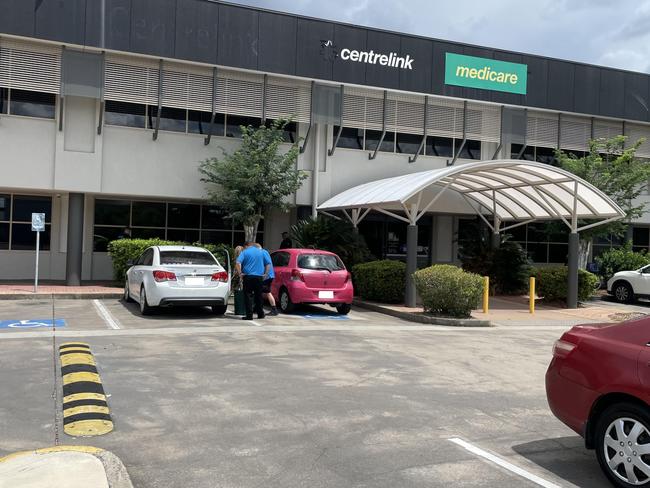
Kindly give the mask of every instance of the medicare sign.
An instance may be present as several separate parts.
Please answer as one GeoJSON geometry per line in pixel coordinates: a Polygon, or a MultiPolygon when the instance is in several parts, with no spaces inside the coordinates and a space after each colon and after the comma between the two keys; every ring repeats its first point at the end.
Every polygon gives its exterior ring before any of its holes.
{"type": "Polygon", "coordinates": [[[519,94],[526,95],[527,75],[527,65],[451,53],[446,53],[445,74],[445,84],[519,94]]]}

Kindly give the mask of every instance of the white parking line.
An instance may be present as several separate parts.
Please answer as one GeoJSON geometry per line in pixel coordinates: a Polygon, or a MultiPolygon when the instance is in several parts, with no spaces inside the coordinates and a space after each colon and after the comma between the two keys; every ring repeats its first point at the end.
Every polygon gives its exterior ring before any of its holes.
{"type": "Polygon", "coordinates": [[[97,311],[100,316],[109,327],[113,329],[121,329],[118,321],[112,317],[110,313],[102,303],[98,299],[94,299],[93,304],[97,311]]]}
{"type": "Polygon", "coordinates": [[[449,441],[465,449],[470,452],[491,462],[540,486],[547,488],[562,488],[558,485],[546,480],[523,469],[497,456],[458,438],[450,438],[449,441]]]}

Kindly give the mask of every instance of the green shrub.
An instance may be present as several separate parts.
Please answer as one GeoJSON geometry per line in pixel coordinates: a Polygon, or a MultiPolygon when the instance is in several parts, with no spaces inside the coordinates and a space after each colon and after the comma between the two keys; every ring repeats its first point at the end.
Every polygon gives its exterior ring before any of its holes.
{"type": "MultiPolygon", "coordinates": [[[[568,292],[568,267],[564,266],[555,266],[553,267],[542,267],[534,269],[536,280],[536,294],[548,302],[559,301],[566,301],[568,292]]],[[[598,280],[597,276],[584,270],[580,269],[578,272],[578,301],[585,301],[591,298],[598,280]]]]}
{"type": "Polygon", "coordinates": [[[599,274],[603,277],[605,281],[609,280],[614,274],[620,271],[631,270],[635,270],[650,264],[650,257],[645,251],[641,252],[634,252],[632,249],[632,244],[629,240],[623,247],[609,249],[595,259],[599,267],[599,274]]]}
{"type": "Polygon", "coordinates": [[[108,244],[108,252],[112,260],[114,281],[123,282],[128,267],[127,262],[134,261],[148,248],[153,246],[176,245],[194,245],[204,247],[214,254],[221,264],[225,264],[225,251],[228,251],[231,259],[231,270],[234,265],[234,251],[230,246],[222,244],[203,244],[199,243],[191,244],[175,241],[167,241],[162,239],[155,238],[151,239],[122,239],[113,241],[108,244]]]}
{"type": "Polygon", "coordinates": [[[356,294],[367,300],[372,300],[387,303],[403,303],[404,297],[406,274],[406,264],[400,261],[388,260],[379,260],[355,265],[352,269],[353,281],[356,294]]]}
{"type": "Polygon", "coordinates": [[[413,274],[417,290],[422,300],[425,311],[437,315],[467,318],[471,316],[471,311],[478,307],[482,296],[483,284],[483,279],[480,275],[466,272],[459,268],[451,265],[435,265],[418,271],[413,274]]]}

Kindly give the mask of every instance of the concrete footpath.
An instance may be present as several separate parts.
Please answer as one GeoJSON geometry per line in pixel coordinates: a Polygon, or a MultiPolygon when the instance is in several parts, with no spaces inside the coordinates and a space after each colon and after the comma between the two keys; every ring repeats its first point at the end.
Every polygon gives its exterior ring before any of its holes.
{"type": "Polygon", "coordinates": [[[65,299],[89,299],[118,298],[122,296],[123,292],[122,288],[102,283],[77,286],[69,286],[53,284],[45,284],[39,285],[35,294],[33,283],[0,283],[0,300],[48,299],[50,298],[65,299]]]}
{"type": "Polygon", "coordinates": [[[0,488],[43,488],[47,487],[66,488],[132,488],[131,480],[122,462],[113,453],[98,448],[86,446],[58,446],[56,447],[14,453],[0,459],[0,488]]]}

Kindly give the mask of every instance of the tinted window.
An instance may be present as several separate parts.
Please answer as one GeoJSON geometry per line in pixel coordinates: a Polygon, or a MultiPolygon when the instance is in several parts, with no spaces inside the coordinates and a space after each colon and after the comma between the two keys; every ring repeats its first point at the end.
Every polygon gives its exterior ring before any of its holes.
{"type": "MultiPolygon", "coordinates": [[[[337,147],[355,149],[363,149],[364,139],[364,130],[360,129],[344,127],[337,143],[337,147]]],[[[333,137],[335,138],[338,133],[339,127],[334,125],[333,137]]]]}
{"type": "Polygon", "coordinates": [[[132,238],[147,239],[156,238],[165,239],[165,229],[163,228],[158,229],[146,228],[131,228],[132,238]]]}
{"type": "Polygon", "coordinates": [[[554,165],[556,164],[555,155],[555,148],[536,147],[536,161],[542,163],[554,165]]]}
{"type": "Polygon", "coordinates": [[[151,266],[153,263],[153,259],[154,253],[153,249],[149,249],[144,253],[143,258],[143,263],[141,263],[145,266],[151,266]]]}
{"type": "Polygon", "coordinates": [[[343,264],[337,256],[321,254],[303,254],[298,257],[298,267],[305,269],[326,269],[332,271],[345,269],[343,264]]]}
{"type": "Polygon", "coordinates": [[[0,221],[8,221],[10,218],[11,203],[11,199],[10,195],[0,195],[0,221]]]}
{"type": "Polygon", "coordinates": [[[9,245],[9,223],[0,223],[0,249],[8,249],[9,245]]]}
{"type": "Polygon", "coordinates": [[[198,242],[200,237],[198,230],[169,229],[168,228],[167,235],[167,239],[173,241],[185,243],[194,243],[198,242]]]}
{"type": "Polygon", "coordinates": [[[107,252],[108,243],[114,240],[117,240],[123,231],[123,227],[107,227],[95,226],[94,230],[93,241],[93,250],[97,252],[107,252]]]}
{"type": "Polygon", "coordinates": [[[426,154],[431,156],[446,157],[453,157],[453,139],[449,138],[433,136],[427,136],[427,143],[426,154]]]}
{"type": "Polygon", "coordinates": [[[216,262],[212,255],[206,252],[192,251],[160,251],[160,265],[214,265],[216,262]]]}
{"type": "Polygon", "coordinates": [[[202,231],[201,236],[201,242],[208,244],[217,244],[224,243],[222,244],[232,245],[232,231],[202,231]]]}
{"type": "Polygon", "coordinates": [[[130,202],[123,200],[103,200],[97,199],[95,202],[95,224],[106,225],[113,225],[128,226],[129,224],[130,212],[130,202]]]}
{"type": "MultiPolygon", "coordinates": [[[[188,115],[188,132],[200,134],[208,134],[211,117],[211,112],[202,112],[189,110],[188,115]]],[[[225,115],[221,113],[216,113],[211,133],[216,136],[224,136],[225,115]]]]}
{"type": "Polygon", "coordinates": [[[422,136],[413,134],[397,133],[396,151],[399,153],[414,154],[418,152],[419,147],[422,140],[422,136]]]}
{"type": "Polygon", "coordinates": [[[51,198],[47,197],[23,196],[14,195],[14,200],[13,221],[31,222],[31,213],[45,213],[45,218],[46,222],[51,222],[51,198]]]}
{"type": "MultiPolygon", "coordinates": [[[[465,159],[470,159],[479,160],[481,157],[481,142],[474,140],[467,140],[465,145],[458,158],[465,159]]],[[[462,140],[458,139],[456,141],[456,147],[458,148],[462,144],[462,140]]]]}
{"type": "Polygon", "coordinates": [[[535,161],[535,147],[530,146],[526,146],[521,156],[518,155],[523,150],[524,146],[520,144],[511,144],[511,159],[521,159],[531,161],[535,161]]]}
{"type": "Polygon", "coordinates": [[[166,207],[165,203],[153,202],[140,202],[134,201],[132,208],[132,225],[136,226],[157,227],[165,227],[165,217],[166,207]]]}
{"type": "Polygon", "coordinates": [[[8,90],[9,89],[0,87],[0,113],[7,113],[8,107],[8,90]]]}
{"type": "Polygon", "coordinates": [[[284,266],[288,266],[290,258],[290,254],[282,252],[277,252],[279,253],[274,253],[271,257],[273,266],[275,267],[284,266]]]}
{"type": "Polygon", "coordinates": [[[204,205],[202,208],[202,229],[231,229],[231,222],[226,219],[227,213],[223,208],[214,206],[204,205]]]}
{"type": "MultiPolygon", "coordinates": [[[[365,146],[366,150],[374,151],[382,135],[382,131],[366,130],[366,136],[365,146]]],[[[379,149],[379,151],[388,152],[394,152],[394,144],[395,132],[386,132],[385,136],[379,149]]]]}
{"type": "MultiPolygon", "coordinates": [[[[36,242],[36,232],[31,231],[31,224],[18,224],[14,223],[12,226],[12,239],[11,248],[15,250],[34,250],[36,242]]],[[[49,250],[50,246],[50,232],[51,226],[46,224],[45,231],[40,233],[40,250],[49,250]]]]}
{"type": "MultiPolygon", "coordinates": [[[[172,108],[168,107],[162,107],[159,128],[160,130],[182,132],[186,132],[186,118],[187,114],[185,109],[172,108]]],[[[158,108],[157,106],[149,106],[149,128],[156,128],[158,108]]]]}
{"type": "Polygon", "coordinates": [[[104,116],[105,124],[141,128],[145,128],[145,119],[146,109],[146,105],[112,101],[105,101],[105,114],[104,116]]]}
{"type": "Polygon", "coordinates": [[[10,114],[17,115],[54,119],[55,115],[55,104],[56,98],[54,94],[20,90],[12,89],[10,99],[10,114]]]}
{"type": "Polygon", "coordinates": [[[257,118],[236,116],[232,115],[228,115],[227,119],[226,136],[229,137],[242,138],[241,126],[245,126],[260,127],[261,119],[257,118]]]}
{"type": "Polygon", "coordinates": [[[176,203],[168,203],[168,227],[185,228],[199,228],[200,212],[200,205],[176,203]]]}

